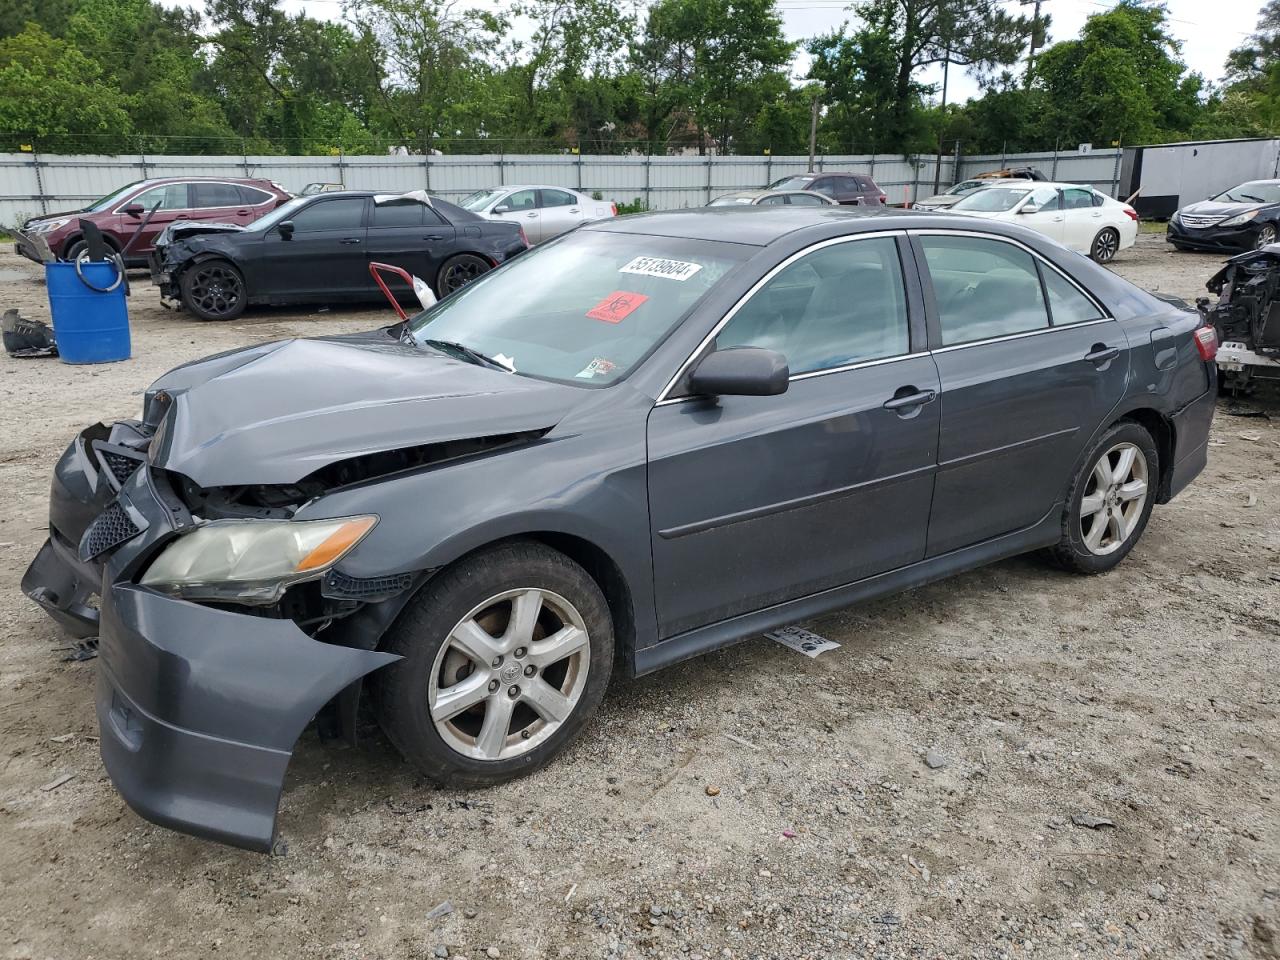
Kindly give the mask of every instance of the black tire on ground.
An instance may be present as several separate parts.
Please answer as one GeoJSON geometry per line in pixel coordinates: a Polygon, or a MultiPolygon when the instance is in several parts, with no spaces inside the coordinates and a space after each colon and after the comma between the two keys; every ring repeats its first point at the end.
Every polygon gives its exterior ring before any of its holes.
{"type": "MultiPolygon", "coordinates": [[[[608,604],[598,585],[582,567],[559,552],[534,541],[515,541],[478,552],[433,577],[407,606],[386,636],[382,649],[405,658],[370,677],[371,692],[381,726],[394,745],[426,778],[442,786],[467,787],[489,786],[529,774],[546,764],[580,734],[601,702],[611,675],[614,643],[613,624],[608,604]],[[520,748],[518,739],[527,735],[519,713],[513,713],[507,738],[525,752],[504,758],[484,759],[468,756],[447,741],[431,716],[432,683],[443,678],[459,684],[483,666],[451,659],[456,651],[445,648],[451,633],[477,608],[505,592],[531,589],[557,595],[576,609],[588,634],[589,648],[584,654],[586,677],[577,700],[562,721],[530,749],[520,748]]],[[[478,748],[489,701],[482,701],[456,717],[454,723],[472,723],[478,748]]],[[[543,608],[536,630],[554,630],[554,614],[543,608]],[[546,615],[553,616],[552,627],[541,626],[546,615]]],[[[532,683],[527,672],[517,679],[503,677],[498,693],[508,692],[507,684],[532,683]]],[[[556,680],[550,664],[536,679],[572,686],[570,679],[556,680]]],[[[490,620],[481,626],[499,636],[505,628],[490,620]]],[[[517,663],[515,654],[508,652],[504,667],[517,663]]],[[[485,617],[478,612],[469,623],[480,623],[485,617]]]]}
{"type": "Polygon", "coordinates": [[[247,303],[247,292],[243,276],[237,268],[227,260],[209,259],[192,265],[184,270],[180,280],[180,292],[183,305],[193,316],[206,321],[221,321],[235,319],[243,313],[247,303]]]}
{"type": "Polygon", "coordinates": [[[441,267],[437,275],[435,287],[437,296],[442,299],[492,269],[491,264],[484,258],[475,254],[459,254],[446,261],[441,267]]]}
{"type": "MultiPolygon", "coordinates": [[[[1067,505],[1063,516],[1060,542],[1047,551],[1050,558],[1064,569],[1083,574],[1095,574],[1109,571],[1123,560],[1142,536],[1154,505],[1160,478],[1159,456],[1154,440],[1146,429],[1136,422],[1123,420],[1107,429],[1084,457],[1067,493],[1067,505]],[[1111,527],[1106,527],[1105,540],[1097,549],[1091,549],[1086,540],[1086,525],[1090,534],[1097,522],[1107,522],[1107,516],[1091,516],[1087,522],[1082,517],[1082,505],[1086,497],[1098,497],[1104,504],[1113,495],[1100,485],[1096,471],[1105,453],[1110,468],[1116,466],[1120,459],[1115,450],[1124,447],[1136,449],[1135,464],[1130,477],[1141,471],[1145,480],[1145,497],[1139,509],[1125,519],[1132,523],[1123,539],[1111,536],[1111,527]],[[1109,544],[1119,539],[1114,548],[1109,544]]],[[[1115,495],[1122,510],[1128,510],[1118,489],[1115,495]]]]}
{"type": "Polygon", "coordinates": [[[1120,239],[1118,231],[1111,227],[1104,227],[1095,238],[1090,249],[1090,257],[1096,262],[1102,264],[1108,263],[1113,260],[1119,249],[1120,239]]]}

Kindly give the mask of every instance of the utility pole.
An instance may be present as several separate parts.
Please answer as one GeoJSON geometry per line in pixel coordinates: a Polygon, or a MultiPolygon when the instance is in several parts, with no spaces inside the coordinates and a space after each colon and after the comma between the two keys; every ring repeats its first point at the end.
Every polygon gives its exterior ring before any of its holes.
{"type": "Polygon", "coordinates": [[[1033,5],[1032,29],[1030,39],[1027,70],[1025,80],[1025,86],[1029,87],[1033,72],[1040,20],[1040,16],[1042,0],[1018,0],[1021,6],[1033,5]]]}
{"type": "Polygon", "coordinates": [[[811,115],[811,124],[809,142],[808,172],[814,172],[814,163],[816,148],[816,133],[819,109],[819,98],[815,95],[812,102],[811,115]]]}
{"type": "Polygon", "coordinates": [[[939,128],[937,153],[935,167],[934,194],[940,193],[941,167],[943,148],[943,134],[946,120],[945,113],[947,102],[947,93],[950,56],[950,36],[948,35],[945,51],[944,67],[941,102],[941,124],[939,128]]]}

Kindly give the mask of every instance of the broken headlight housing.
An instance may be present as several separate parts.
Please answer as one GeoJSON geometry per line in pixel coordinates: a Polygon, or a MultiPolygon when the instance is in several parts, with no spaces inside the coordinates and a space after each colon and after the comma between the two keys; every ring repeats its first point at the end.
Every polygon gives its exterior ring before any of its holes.
{"type": "Polygon", "coordinates": [[[360,516],[326,520],[222,520],[209,522],[174,540],[159,554],[140,580],[143,585],[189,599],[214,600],[258,604],[276,603],[289,585],[323,576],[375,527],[377,516],[360,516]]]}

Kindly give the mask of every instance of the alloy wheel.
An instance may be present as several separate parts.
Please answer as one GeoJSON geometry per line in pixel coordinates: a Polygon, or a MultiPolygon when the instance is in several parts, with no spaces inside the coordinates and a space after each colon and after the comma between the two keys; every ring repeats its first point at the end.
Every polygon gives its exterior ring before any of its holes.
{"type": "Polygon", "coordinates": [[[444,294],[448,294],[456,291],[484,274],[489,268],[483,261],[475,257],[468,257],[451,264],[445,270],[441,280],[444,294]]]}
{"type": "Polygon", "coordinates": [[[1098,262],[1103,263],[1110,262],[1118,252],[1119,240],[1117,234],[1109,229],[1099,234],[1094,243],[1094,259],[1098,262]]]}
{"type": "Polygon", "coordinates": [[[1094,466],[1080,504],[1080,532],[1085,547],[1093,554],[1103,556],[1120,549],[1129,539],[1140,522],[1149,492],[1148,463],[1141,449],[1132,443],[1125,442],[1113,446],[1102,455],[1094,466]]]}
{"type": "Polygon", "coordinates": [[[227,266],[215,263],[196,267],[196,272],[189,287],[191,300],[202,312],[211,317],[225,316],[234,312],[243,294],[242,280],[236,271],[227,266]]]}
{"type": "Polygon", "coordinates": [[[1275,224],[1264,224],[1259,230],[1255,244],[1255,249],[1261,249],[1266,246],[1277,242],[1277,229],[1275,224]]]}
{"type": "Polygon", "coordinates": [[[590,660],[590,639],[582,616],[572,604],[553,592],[530,587],[503,592],[479,604],[454,626],[434,660],[428,692],[428,708],[437,733],[450,748],[470,758],[490,761],[505,760],[524,754],[552,736],[573,713],[585,689],[590,660]]]}

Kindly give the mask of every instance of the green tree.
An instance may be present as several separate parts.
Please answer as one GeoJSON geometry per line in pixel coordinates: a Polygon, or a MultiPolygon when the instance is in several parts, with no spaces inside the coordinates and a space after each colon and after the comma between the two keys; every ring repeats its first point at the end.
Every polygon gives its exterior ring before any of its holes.
{"type": "Polygon", "coordinates": [[[1233,82],[1254,80],[1264,82],[1280,59],[1280,0],[1269,0],[1259,12],[1259,21],[1256,29],[1241,46],[1231,51],[1226,64],[1227,78],[1233,82]]]}

